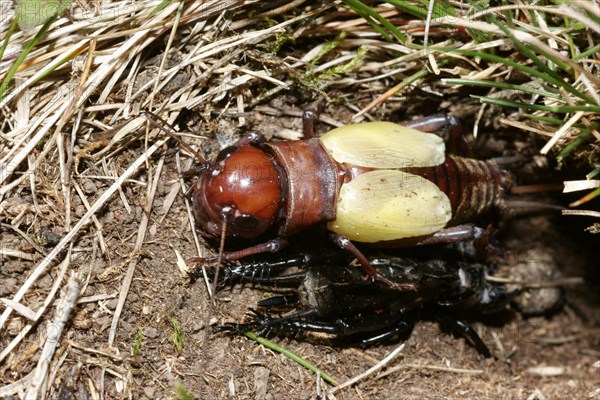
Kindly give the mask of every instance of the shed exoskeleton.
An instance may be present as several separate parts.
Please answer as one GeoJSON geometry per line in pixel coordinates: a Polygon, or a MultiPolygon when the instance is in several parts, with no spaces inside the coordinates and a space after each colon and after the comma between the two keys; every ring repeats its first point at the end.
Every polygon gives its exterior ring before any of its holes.
{"type": "Polygon", "coordinates": [[[467,339],[483,356],[490,357],[491,353],[481,338],[462,317],[467,313],[492,313],[505,309],[515,293],[507,293],[504,286],[486,281],[485,276],[491,270],[487,265],[468,261],[452,261],[440,259],[421,259],[377,254],[368,257],[369,262],[386,279],[399,285],[412,285],[415,289],[411,291],[398,291],[385,284],[365,279],[361,269],[338,250],[331,249],[314,252],[304,252],[278,259],[261,262],[247,262],[224,269],[220,285],[230,285],[244,282],[270,289],[277,288],[279,294],[287,286],[288,291],[258,302],[258,310],[253,310],[249,322],[228,324],[218,329],[230,331],[252,330],[262,334],[277,334],[296,337],[308,333],[325,334],[336,343],[355,343],[366,346],[389,340],[410,333],[416,321],[425,314],[435,319],[467,339]],[[294,272],[288,272],[292,266],[301,268],[294,272]]]}

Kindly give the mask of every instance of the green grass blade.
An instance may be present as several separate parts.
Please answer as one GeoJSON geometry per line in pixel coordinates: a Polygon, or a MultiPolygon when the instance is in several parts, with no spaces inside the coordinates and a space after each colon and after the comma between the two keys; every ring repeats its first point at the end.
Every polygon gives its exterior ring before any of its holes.
{"type": "MultiPolygon", "coordinates": [[[[450,5],[450,3],[446,1],[434,1],[433,11],[432,18],[439,18],[448,16],[452,16],[452,17],[456,16],[456,11],[454,7],[450,5]]],[[[420,0],[421,4],[422,3],[426,10],[429,6],[430,0],[420,0]]]]}
{"type": "MultiPolygon", "coordinates": [[[[588,103],[594,103],[593,99],[585,95],[566,82],[554,71],[550,68],[540,59],[524,44],[514,36],[510,30],[508,29],[496,19],[492,17],[490,18],[512,41],[515,46],[523,56],[533,61],[546,76],[551,77],[557,86],[561,87],[570,93],[584,100],[588,103]]],[[[560,60],[553,58],[548,54],[544,54],[547,58],[567,72],[571,72],[571,67],[567,65],[560,60]]],[[[542,50],[538,49],[536,50],[540,51],[542,50]]]]}
{"type": "MultiPolygon", "coordinates": [[[[564,120],[557,118],[539,115],[525,113],[522,117],[532,120],[544,122],[562,126],[565,122],[564,120]]],[[[587,129],[586,125],[582,123],[574,123],[572,127],[583,130],[587,129]]],[[[600,129],[600,122],[591,122],[591,125],[596,129],[600,129]]]]}
{"type": "Polygon", "coordinates": [[[434,49],[436,50],[476,57],[489,61],[501,63],[507,66],[512,67],[522,72],[527,75],[535,76],[545,82],[547,82],[564,89],[589,103],[593,103],[592,100],[575,89],[567,82],[565,82],[561,79],[557,79],[552,76],[548,75],[543,72],[508,59],[507,58],[498,56],[483,52],[444,47],[434,49]]]}
{"type": "Polygon", "coordinates": [[[471,95],[471,97],[478,99],[483,103],[492,104],[497,106],[519,108],[531,110],[538,110],[556,113],[568,113],[582,111],[593,113],[600,113],[600,106],[588,105],[579,105],[571,106],[567,105],[563,106],[549,106],[534,104],[521,103],[503,99],[498,99],[475,95],[471,95]]]}
{"type": "Polygon", "coordinates": [[[11,66],[7,72],[5,77],[0,87],[0,101],[4,99],[6,90],[9,84],[12,80],[18,69],[23,63],[29,54],[42,37],[46,32],[52,23],[56,20],[57,16],[53,16],[43,25],[37,33],[27,44],[19,56],[11,66]]]}
{"type": "Polygon", "coordinates": [[[164,9],[170,4],[174,1],[172,0],[164,0],[160,3],[151,11],[150,16],[154,16],[164,9]]]}
{"type": "Polygon", "coordinates": [[[583,143],[586,138],[591,134],[591,131],[586,129],[580,134],[570,143],[562,149],[555,159],[559,162],[562,162],[564,159],[566,157],[582,143],[583,143]]]}
{"type": "Polygon", "coordinates": [[[523,117],[533,120],[538,121],[550,123],[558,125],[561,125],[565,123],[562,119],[545,116],[525,113],[524,115],[523,113],[523,117]]]}
{"type": "Polygon", "coordinates": [[[537,56],[529,47],[535,48],[535,50],[541,53],[548,58],[551,62],[568,72],[572,72],[572,68],[567,64],[563,63],[560,59],[554,58],[549,54],[545,53],[542,49],[524,43],[516,38],[509,29],[508,29],[496,19],[492,17],[491,20],[495,24],[509,37],[515,46],[521,53],[525,57],[532,60],[541,70],[559,80],[560,76],[537,56]]]}
{"type": "Polygon", "coordinates": [[[513,90],[531,94],[536,94],[541,96],[553,98],[559,100],[563,97],[558,94],[544,90],[524,85],[518,85],[501,82],[477,80],[448,78],[441,81],[450,85],[462,85],[480,87],[491,87],[503,90],[513,90]]]}
{"type": "Polygon", "coordinates": [[[596,175],[600,174],[600,167],[598,167],[593,170],[593,171],[586,175],[586,179],[590,180],[594,178],[596,175]]]}
{"type": "Polygon", "coordinates": [[[589,49],[573,57],[572,60],[575,62],[600,52],[600,44],[597,44],[589,49]]]}
{"type": "Polygon", "coordinates": [[[345,3],[355,12],[364,19],[377,31],[383,36],[386,41],[391,42],[391,38],[385,30],[378,24],[374,20],[371,14],[375,12],[359,1],[353,0],[344,0],[345,3]]]}
{"type": "MultiPolygon", "coordinates": [[[[50,27],[70,5],[72,1],[64,1],[55,14],[47,20],[36,34],[27,44],[19,56],[11,66],[7,72],[5,77],[0,87],[0,102],[6,97],[5,93],[8,86],[12,80],[19,67],[20,67],[36,45],[46,33],[50,27]]],[[[18,24],[18,18],[14,18],[16,19],[18,24]]]]}
{"type": "MultiPolygon", "coordinates": [[[[488,61],[500,63],[518,70],[527,75],[531,75],[545,80],[546,75],[535,69],[521,64],[512,60],[481,51],[460,49],[449,47],[438,47],[430,49],[453,54],[458,54],[476,58],[480,58],[488,61]]],[[[551,82],[555,84],[557,82],[551,82]]]]}
{"type": "Polygon", "coordinates": [[[343,0],[345,4],[363,18],[388,41],[392,41],[391,37],[388,34],[382,27],[383,27],[393,34],[401,43],[405,43],[407,39],[405,35],[400,32],[396,27],[372,8],[366,5],[359,0],[343,0]]]}
{"type": "MultiPolygon", "coordinates": [[[[386,2],[404,11],[421,19],[425,20],[427,17],[427,12],[429,0],[422,0],[419,2],[423,5],[421,6],[406,1],[398,0],[389,0],[386,2]]],[[[432,14],[432,18],[439,18],[451,15],[451,16],[455,16],[454,10],[450,7],[451,8],[446,8],[438,2],[435,2],[432,14]]]]}
{"type": "Polygon", "coordinates": [[[589,201],[595,198],[600,196],[600,188],[599,188],[597,189],[596,189],[586,196],[588,200],[586,201],[589,201]]]}
{"type": "Polygon", "coordinates": [[[0,60],[3,60],[3,57],[9,42],[10,38],[18,25],[18,21],[16,17],[11,24],[8,31],[7,30],[6,36],[1,48],[0,49],[0,60]]]}
{"type": "Polygon", "coordinates": [[[315,365],[297,355],[289,350],[274,343],[262,337],[258,336],[252,332],[246,331],[239,331],[247,337],[272,350],[280,353],[304,367],[314,372],[315,373],[319,373],[323,380],[333,385],[338,385],[336,381],[330,376],[316,367],[315,365]]]}

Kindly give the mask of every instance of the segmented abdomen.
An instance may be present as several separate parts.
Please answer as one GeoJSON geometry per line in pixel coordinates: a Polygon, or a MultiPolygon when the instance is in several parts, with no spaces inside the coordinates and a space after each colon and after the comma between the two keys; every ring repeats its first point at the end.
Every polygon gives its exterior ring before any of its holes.
{"type": "Polygon", "coordinates": [[[511,187],[511,176],[492,161],[484,161],[449,155],[443,164],[434,167],[416,168],[408,168],[407,171],[421,176],[437,184],[440,189],[448,196],[452,209],[452,218],[448,225],[454,225],[469,222],[474,218],[488,211],[492,208],[499,205],[505,192],[511,187]]]}

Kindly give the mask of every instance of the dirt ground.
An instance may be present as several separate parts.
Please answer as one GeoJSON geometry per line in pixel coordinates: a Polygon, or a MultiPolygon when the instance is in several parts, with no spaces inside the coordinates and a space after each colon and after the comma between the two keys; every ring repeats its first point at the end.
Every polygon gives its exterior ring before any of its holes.
{"type": "MultiPolygon", "coordinates": [[[[177,268],[175,249],[187,259],[196,255],[188,217],[178,185],[180,176],[175,163],[176,144],[159,153],[166,158],[151,211],[148,233],[139,255],[134,251],[137,229],[147,206],[147,175],[136,176],[97,215],[108,251],[102,254],[95,226],[87,229],[75,240],[73,268],[90,278],[66,329],[50,369],[55,374],[49,398],[62,399],[95,399],[105,392],[105,398],[162,399],[185,398],[177,388],[184,388],[192,398],[221,399],[302,399],[323,397],[330,386],[296,363],[244,337],[210,334],[205,342],[205,327],[210,314],[210,325],[242,320],[248,308],[264,295],[249,287],[220,291],[211,315],[206,288],[202,280],[190,285],[177,268]],[[140,256],[118,325],[113,348],[106,345],[119,292],[132,257],[140,256]],[[177,194],[173,206],[165,213],[163,206],[172,192],[177,194]],[[178,329],[183,340],[179,352],[173,339],[178,329]]],[[[591,234],[584,233],[578,221],[544,214],[516,219],[504,226],[499,238],[507,244],[548,246],[564,276],[583,276],[584,284],[565,287],[566,304],[553,315],[525,318],[516,313],[508,322],[475,322],[476,328],[495,356],[486,360],[462,339],[440,331],[436,322],[420,321],[399,356],[386,365],[383,370],[333,394],[338,399],[498,399],[600,399],[600,308],[598,271],[591,234]]],[[[337,348],[285,338],[272,338],[276,342],[313,363],[341,383],[366,371],[396,348],[400,343],[365,348],[337,348]]],[[[32,196],[24,192],[22,197],[12,198],[14,214],[4,214],[0,244],[29,253],[32,245],[8,225],[24,209],[24,224],[33,227],[28,233],[46,253],[63,233],[51,219],[54,203],[39,204],[42,216],[31,210],[32,196]]],[[[40,325],[0,367],[0,384],[5,385],[24,377],[35,366],[46,327],[40,325]]],[[[2,260],[0,297],[11,298],[37,262],[8,257],[2,260]]],[[[80,185],[91,204],[110,184],[102,165],[83,160],[80,169],[80,185]]],[[[52,268],[50,273],[42,277],[26,300],[33,310],[44,299],[57,275],[58,268],[52,268]]],[[[287,128],[300,132],[300,118],[255,116],[255,120],[268,130],[287,128]]],[[[110,170],[121,171],[136,158],[143,140],[114,156],[110,170]]],[[[3,333],[0,343],[3,349],[22,329],[26,320],[13,314],[9,321],[8,335],[3,333]]],[[[77,203],[73,205],[77,218],[84,214],[85,206],[77,203]]],[[[39,178],[51,176],[54,166],[48,165],[39,178]]],[[[235,127],[221,125],[220,131],[235,134],[235,127]]],[[[213,152],[219,147],[213,139],[211,147],[213,152]]],[[[330,107],[325,112],[335,115],[330,107]]]]}

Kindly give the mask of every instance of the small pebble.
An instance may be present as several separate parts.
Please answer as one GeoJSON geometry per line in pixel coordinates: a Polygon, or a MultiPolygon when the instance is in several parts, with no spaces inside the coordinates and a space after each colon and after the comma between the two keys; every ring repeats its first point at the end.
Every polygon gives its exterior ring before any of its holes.
{"type": "Polygon", "coordinates": [[[155,387],[150,386],[146,386],[143,390],[144,394],[147,398],[154,399],[154,396],[156,391],[155,387]]]}
{"type": "Polygon", "coordinates": [[[18,281],[14,278],[6,278],[3,283],[0,287],[0,297],[7,297],[8,295],[16,293],[18,281]]]}
{"type": "Polygon", "coordinates": [[[92,180],[87,180],[83,183],[82,187],[82,191],[83,190],[85,194],[92,194],[96,193],[97,189],[96,185],[95,184],[92,180]]]}
{"type": "Polygon", "coordinates": [[[144,336],[146,336],[151,339],[157,338],[159,335],[159,331],[155,328],[151,327],[147,327],[143,329],[144,336]]]}

